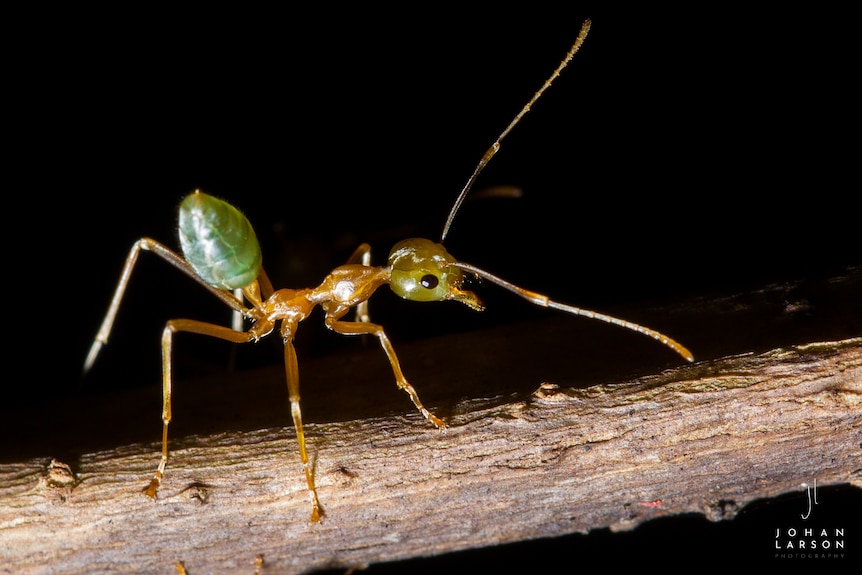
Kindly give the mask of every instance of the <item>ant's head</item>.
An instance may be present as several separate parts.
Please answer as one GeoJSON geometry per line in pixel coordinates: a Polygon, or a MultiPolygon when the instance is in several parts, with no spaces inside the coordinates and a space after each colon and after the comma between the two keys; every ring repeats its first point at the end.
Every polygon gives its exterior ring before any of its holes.
{"type": "Polygon", "coordinates": [[[458,263],[441,244],[426,239],[415,238],[398,242],[391,251],[388,260],[391,271],[390,287],[400,297],[414,301],[430,301],[453,300],[459,301],[479,312],[484,309],[482,302],[473,292],[459,289],[464,279],[462,271],[454,265],[458,263]]]}

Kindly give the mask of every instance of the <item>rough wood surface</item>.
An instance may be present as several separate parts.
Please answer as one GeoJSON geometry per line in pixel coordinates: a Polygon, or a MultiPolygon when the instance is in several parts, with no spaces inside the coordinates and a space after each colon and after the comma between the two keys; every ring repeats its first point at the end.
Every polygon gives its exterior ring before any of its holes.
{"type": "MultiPolygon", "coordinates": [[[[299,573],[328,568],[343,568],[601,528],[628,529],[659,516],[696,512],[715,520],[732,518],[745,503],[799,489],[800,478],[816,477],[819,485],[862,484],[862,337],[788,343],[812,327],[788,329],[785,319],[813,306],[801,299],[787,303],[787,284],[738,297],[689,302],[689,310],[664,311],[667,324],[704,359],[681,367],[671,357],[651,374],[636,373],[639,350],[656,355],[652,342],[623,352],[602,339],[617,336],[610,327],[582,326],[590,336],[562,335],[559,321],[533,324],[540,348],[522,344],[500,351],[528,329],[523,325],[402,346],[404,365],[421,365],[450,387],[467,383],[456,399],[439,395],[439,387],[414,382],[424,400],[450,423],[445,434],[432,429],[394,389],[391,404],[378,407],[376,397],[333,390],[316,401],[314,386],[304,384],[307,427],[325,519],[312,525],[292,428],[269,424],[284,419],[283,402],[271,402],[281,372],[268,368],[243,374],[242,386],[255,385],[255,424],[246,429],[236,388],[213,406],[202,386],[231,389],[232,382],[189,382],[183,389],[196,401],[178,402],[169,466],[157,503],[140,494],[157,463],[158,397],[133,393],[19,416],[18,429],[35,417],[55,432],[0,464],[0,572],[43,573],[61,565],[64,573],[167,573],[181,559],[192,573],[253,572],[255,556],[264,555],[264,573],[299,573]],[[561,338],[615,351],[583,365],[575,379],[526,363],[518,353],[536,354],[561,338]],[[758,334],[753,318],[766,312],[781,327],[751,346],[744,343],[758,334]],[[531,371],[551,375],[521,388],[500,384],[500,372],[518,380],[531,371]],[[721,315],[726,323],[710,335],[685,339],[687,321],[702,331],[721,315]],[[208,414],[215,421],[191,434],[179,424],[208,414]],[[739,333],[736,354],[722,347],[731,333],[739,333]],[[132,434],[106,438],[105,429],[133,429],[132,434]],[[731,330],[729,308],[745,317],[731,330]],[[636,359],[609,365],[609,359],[629,353],[636,359]],[[446,369],[431,364],[448,349],[446,369]],[[451,350],[473,347],[461,360],[451,350]],[[492,363],[505,364],[502,372],[489,371],[492,363]],[[372,418],[350,417],[365,409],[372,418]],[[497,384],[502,394],[485,393],[497,384]]],[[[327,369],[355,374],[369,368],[369,377],[389,381],[379,350],[371,349],[342,360],[309,361],[300,366],[311,380],[330,377],[327,369]]],[[[827,285],[854,294],[859,285],[858,273],[827,285]]],[[[853,322],[830,332],[846,335],[859,327],[853,322]]],[[[832,317],[824,303],[820,314],[832,317]]]]}

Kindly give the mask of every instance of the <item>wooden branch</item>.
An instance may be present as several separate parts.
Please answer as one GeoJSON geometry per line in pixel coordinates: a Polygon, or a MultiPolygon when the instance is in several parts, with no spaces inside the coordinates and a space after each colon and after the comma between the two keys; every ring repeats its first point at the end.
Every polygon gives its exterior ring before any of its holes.
{"type": "MultiPolygon", "coordinates": [[[[820,486],[848,483],[862,488],[859,454],[862,419],[862,337],[850,337],[719,357],[649,375],[577,388],[545,383],[526,390],[454,402],[438,411],[450,424],[441,434],[406,407],[401,393],[390,390],[406,415],[380,414],[365,420],[338,420],[310,399],[306,423],[325,520],[317,525],[309,522],[310,507],[292,428],[272,426],[188,435],[178,430],[171,442],[171,459],[157,503],[141,495],[158,459],[156,409],[147,415],[146,440],[74,455],[73,461],[33,456],[0,466],[0,547],[7,572],[36,573],[62,564],[64,573],[168,572],[181,559],[191,572],[253,572],[256,555],[264,555],[264,573],[297,573],[332,567],[349,567],[607,527],[626,530],[655,517],[695,512],[714,520],[731,518],[749,501],[798,490],[801,481],[815,476],[820,486]]],[[[112,398],[88,408],[50,414],[61,428],[84,415],[116,413],[95,425],[92,438],[134,411],[112,398]]],[[[404,346],[404,365],[428,365],[428,342],[404,346]]],[[[244,375],[243,380],[278,381],[278,370],[266,370],[244,375]]],[[[512,328],[496,329],[493,342],[512,342],[512,328]]],[[[479,377],[455,360],[452,367],[467,381],[479,377]]],[[[190,412],[192,403],[178,404],[174,420],[190,412]]],[[[254,403],[260,421],[266,421],[265,400],[254,403]]],[[[325,371],[323,362],[310,361],[304,371],[325,371]]],[[[700,323],[717,299],[698,307],[700,323]]],[[[416,384],[427,403],[436,393],[416,384]]],[[[349,372],[361,369],[347,359],[339,365],[349,372]]],[[[496,357],[497,363],[519,363],[515,356],[496,357]]],[[[555,341],[557,322],[542,331],[555,341]]],[[[359,354],[363,365],[381,352],[359,354]]],[[[201,389],[189,384],[190,396],[203,397],[201,389]]],[[[227,401],[245,396],[234,390],[227,401]]]]}

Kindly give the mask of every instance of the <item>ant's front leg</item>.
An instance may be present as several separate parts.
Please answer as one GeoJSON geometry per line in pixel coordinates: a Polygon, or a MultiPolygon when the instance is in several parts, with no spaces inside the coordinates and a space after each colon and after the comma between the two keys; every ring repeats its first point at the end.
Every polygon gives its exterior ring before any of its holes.
{"type": "MultiPolygon", "coordinates": [[[[365,266],[371,266],[371,246],[367,243],[363,243],[355,250],[346,263],[349,264],[359,264],[365,266]]],[[[356,305],[355,317],[357,322],[370,323],[369,304],[367,299],[356,305]]]]}
{"type": "Polygon", "coordinates": [[[416,407],[422,415],[439,429],[445,429],[445,423],[425,408],[422,404],[416,391],[403,375],[398,358],[392,345],[382,326],[373,323],[341,321],[335,316],[326,315],[325,324],[335,332],[345,335],[357,335],[370,334],[377,337],[387,355],[395,377],[397,386],[408,394],[416,407]]]}

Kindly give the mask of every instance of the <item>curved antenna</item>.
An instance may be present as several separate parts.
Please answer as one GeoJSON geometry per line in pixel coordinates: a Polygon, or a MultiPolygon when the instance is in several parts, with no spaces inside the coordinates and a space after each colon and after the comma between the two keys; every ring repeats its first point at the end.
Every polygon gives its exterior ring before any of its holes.
{"type": "Polygon", "coordinates": [[[568,313],[602,321],[637,332],[650,337],[669,347],[688,361],[694,361],[693,354],[685,347],[671,338],[659,332],[641,325],[597,312],[553,301],[546,296],[520,287],[486,271],[469,264],[458,262],[454,262],[447,265],[454,266],[492,282],[518,295],[534,304],[563,311],[568,313]]]}
{"type": "Polygon", "coordinates": [[[439,241],[444,242],[455,216],[466,196],[472,187],[477,177],[500,148],[501,142],[513,128],[530,110],[532,106],[550,86],[579,50],[585,39],[591,27],[591,19],[586,19],[573,45],[559,65],[525,106],[521,110],[485,153],[460,193],[447,218],[439,241]]]}

